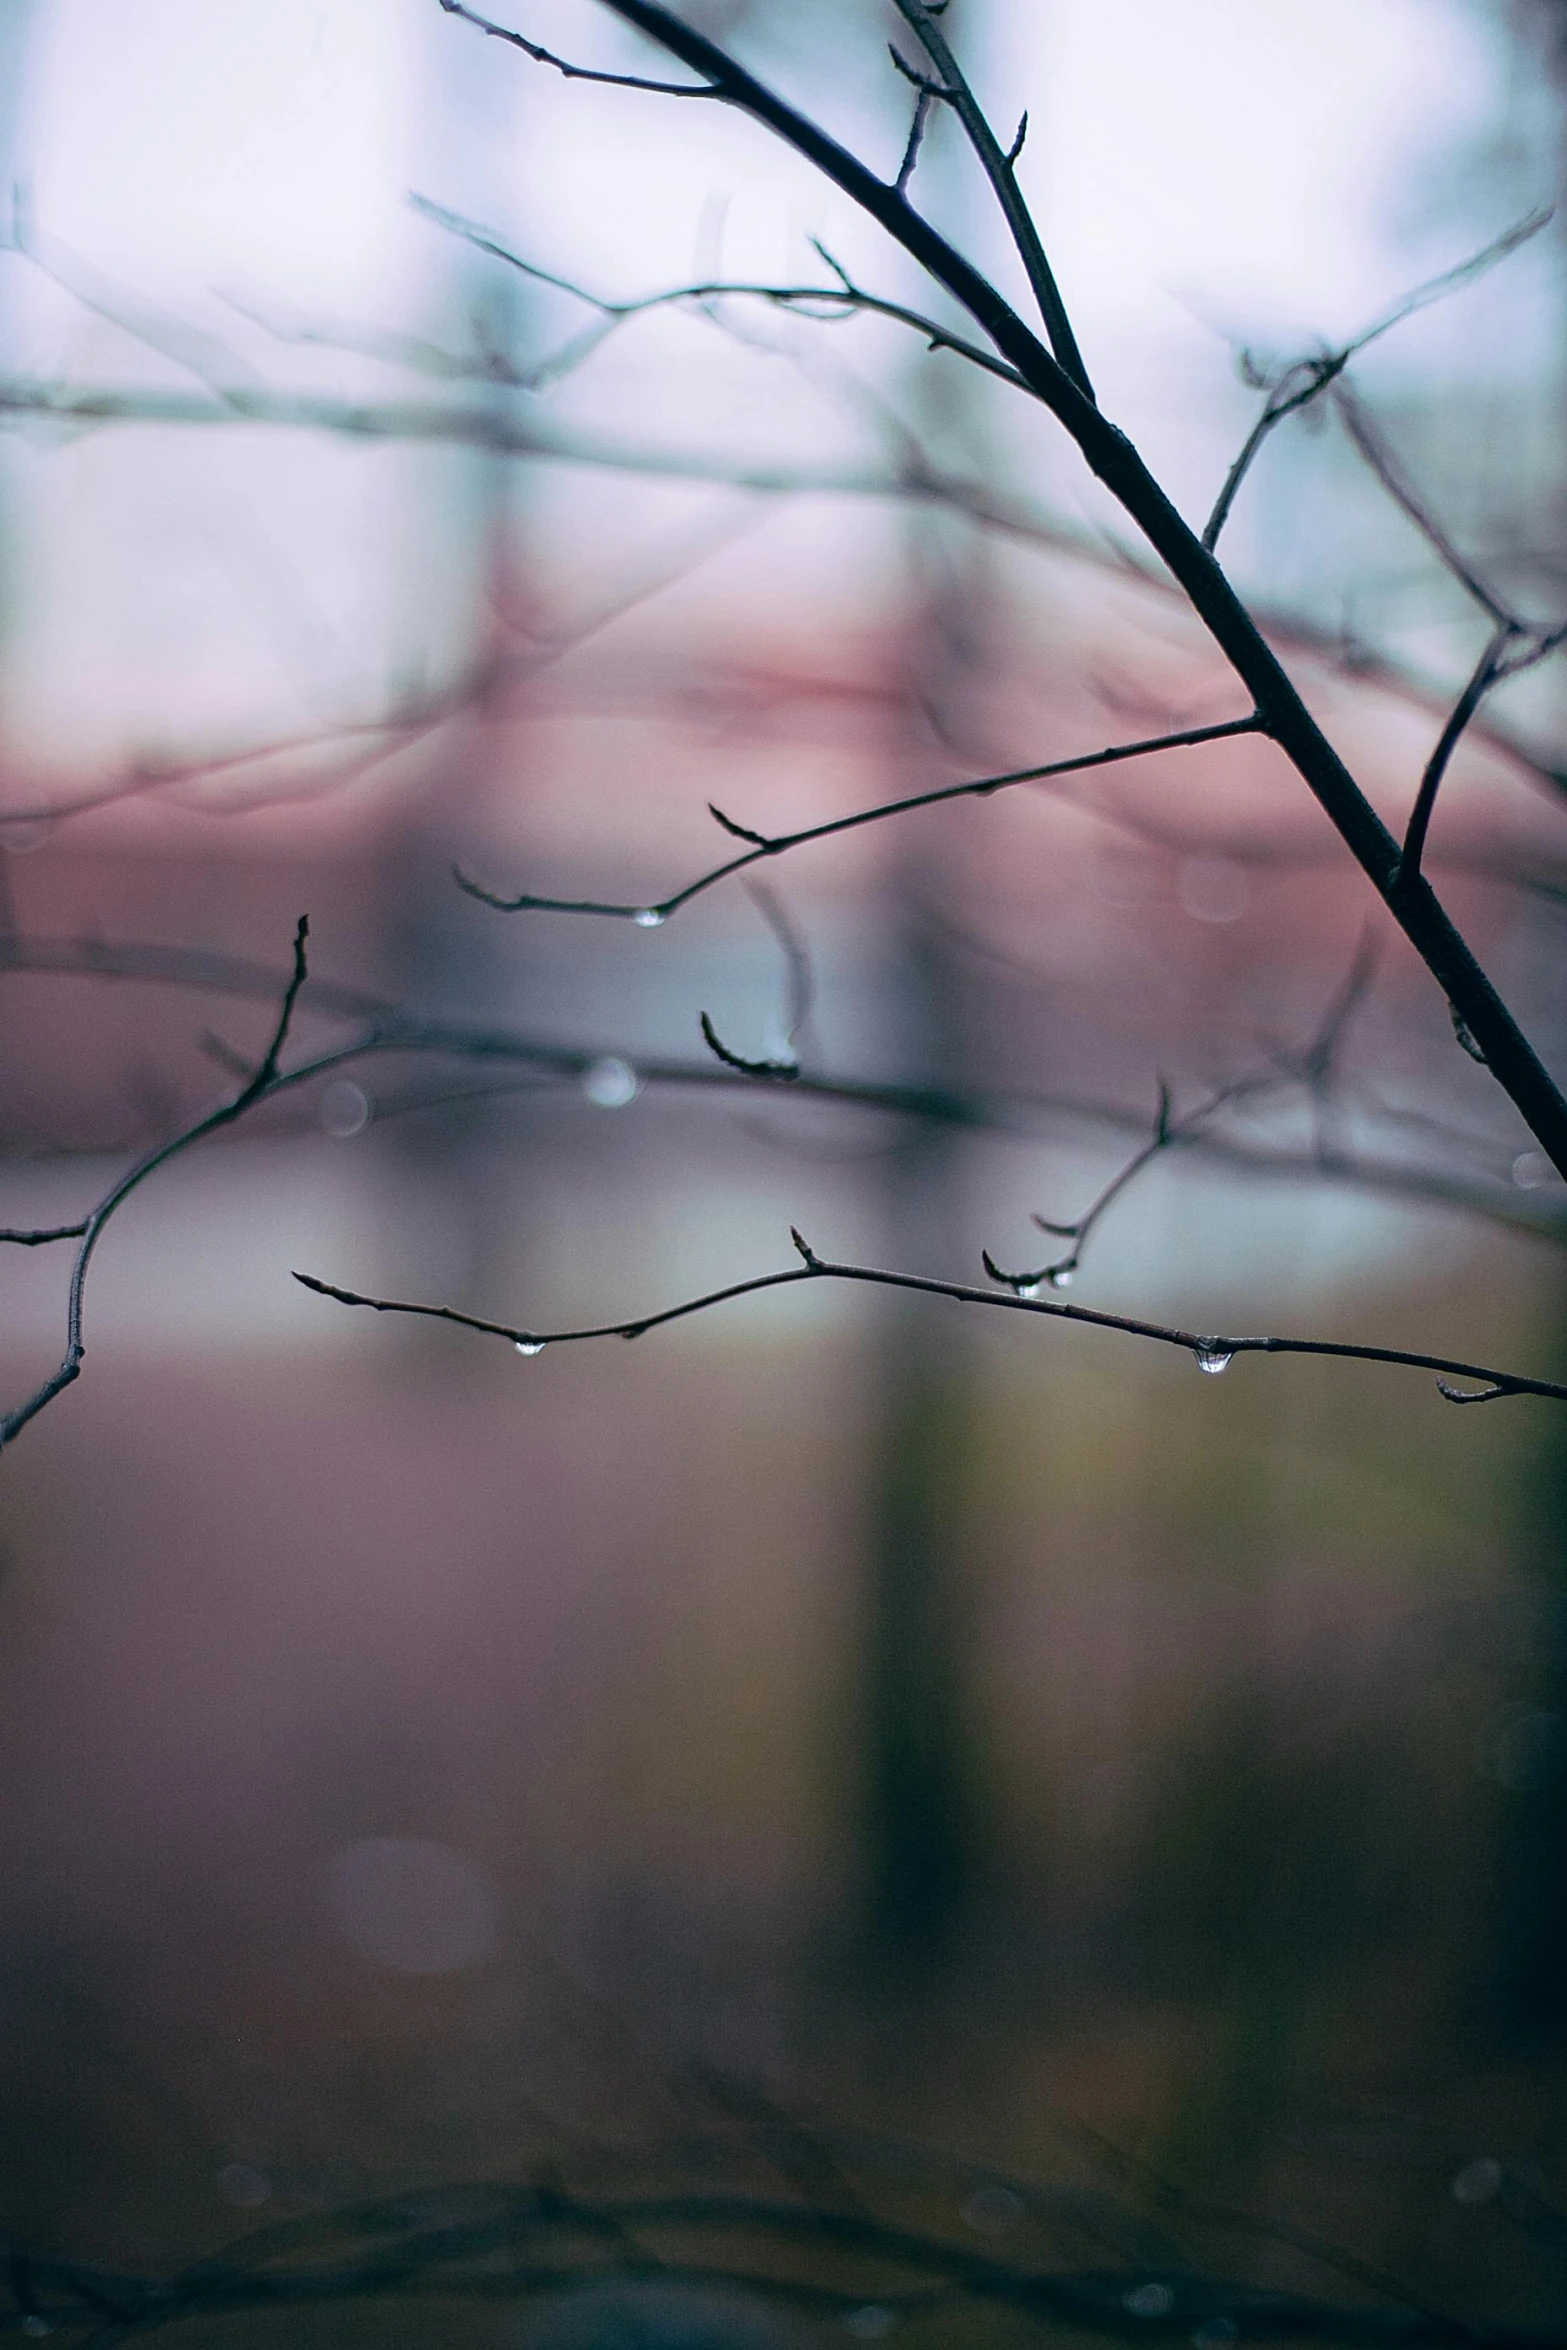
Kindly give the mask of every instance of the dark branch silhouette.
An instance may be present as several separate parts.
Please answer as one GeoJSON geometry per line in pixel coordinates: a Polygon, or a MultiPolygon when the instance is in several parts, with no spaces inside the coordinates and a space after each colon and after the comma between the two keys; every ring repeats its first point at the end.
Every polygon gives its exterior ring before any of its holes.
{"type": "Polygon", "coordinates": [[[537,910],[605,916],[630,921],[644,928],[659,927],[685,905],[724,880],[799,847],[919,809],[966,798],[983,798],[1022,784],[1044,782],[1168,750],[1190,747],[1265,731],[1259,718],[1255,716],[1201,726],[909,795],[789,833],[768,836],[739,824],[710,802],[710,811],[724,831],[753,845],[744,853],[719,864],[664,898],[639,905],[613,901],[560,899],[533,893],[504,894],[487,888],[457,868],[455,879],[467,894],[502,911],[537,910]]]}
{"type": "Polygon", "coordinates": [[[670,1307],[624,1321],[544,1331],[499,1322],[443,1306],[371,1296],[296,1270],[294,1277],[305,1288],[343,1304],[437,1320],[508,1341],[519,1353],[533,1357],[548,1347],[610,1337],[631,1339],[732,1300],[774,1289],[823,1280],[868,1285],[1058,1319],[1139,1338],[1185,1351],[1208,1374],[1223,1373],[1240,1354],[1300,1355],[1372,1362],[1435,1372],[1440,1393],[1454,1403],[1487,1402],[1525,1393],[1567,1402],[1567,1385],[1421,1352],[1333,1341],[1200,1332],[1019,1293],[1006,1275],[991,1275],[1002,1286],[990,1289],[822,1258],[795,1232],[791,1234],[801,1266],[739,1281],[670,1307]],[[1455,1379],[1471,1383],[1467,1390],[1451,1385],[1455,1379]]]}
{"type": "Polygon", "coordinates": [[[987,278],[918,212],[903,191],[879,176],[824,129],[745,69],[729,52],[655,0],[602,0],[601,4],[694,72],[716,100],[749,116],[807,160],[893,238],[982,329],[1000,357],[1071,435],[1086,461],[1183,588],[1195,613],[1246,689],[1259,726],[1285,753],[1422,959],[1557,1171],[1567,1175],[1567,1101],[1423,876],[1399,885],[1400,847],[1316,722],[1260,629],[1197,534],[1186,524],[1136,451],[987,278]]]}

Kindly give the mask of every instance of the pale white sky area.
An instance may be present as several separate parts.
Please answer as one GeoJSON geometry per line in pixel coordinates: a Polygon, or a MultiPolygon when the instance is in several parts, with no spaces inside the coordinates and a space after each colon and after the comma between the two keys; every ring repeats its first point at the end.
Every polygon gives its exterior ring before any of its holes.
{"type": "MultiPolygon", "coordinates": [[[[821,269],[805,239],[820,232],[873,284],[906,290],[910,280],[873,230],[759,131],[720,110],[565,84],[419,0],[276,0],[245,10],[193,0],[53,0],[31,18],[28,108],[14,154],[42,245],[82,293],[222,339],[233,361],[190,341],[197,367],[342,390],[469,396],[260,333],[226,304],[233,295],[277,323],[459,332],[450,289],[485,277],[408,209],[410,186],[493,224],[520,250],[615,294],[680,280],[694,268],[811,278],[821,269]]],[[[1456,259],[1542,195],[1528,157],[1487,180],[1483,162],[1505,119],[1517,140],[1521,101],[1481,8],[1430,0],[995,0],[972,11],[976,81],[1007,126],[1026,102],[1033,126],[1023,166],[1107,407],[1140,438],[1183,502],[1205,498],[1248,416],[1224,333],[1289,347],[1353,329],[1415,279],[1456,259]]],[[[10,729],[40,763],[170,749],[186,735],[345,716],[424,663],[449,659],[468,590],[461,463],[225,431],[200,445],[129,433],[13,452],[3,475],[12,542],[10,729]]],[[[547,416],[668,445],[847,450],[860,430],[837,396],[689,321],[658,320],[626,336],[540,402],[547,416]]],[[[1555,265],[1542,246],[1470,296],[1405,328],[1376,363],[1388,369],[1533,366],[1557,342],[1555,265]]],[[[149,351],[18,260],[4,285],[13,368],[57,378],[195,385],[190,365],[149,351]]],[[[831,120],[889,167],[906,113],[870,12],[854,50],[839,17],[821,97],[831,120]]],[[[530,0],[507,18],[579,58],[647,63],[593,0],[530,0]]],[[[1084,495],[1053,427],[1027,416],[1005,446],[1063,503],[1084,495]]],[[[884,379],[915,347],[856,329],[823,348],[884,379]]],[[[1002,241],[935,156],[926,201],[962,215],[1004,269],[1002,241]]],[[[810,50],[753,42],[758,64],[810,101],[810,50]]],[[[544,346],[580,314],[548,297],[519,312],[523,348],[544,346]]],[[[770,325],[796,347],[812,330],[770,325]]]]}

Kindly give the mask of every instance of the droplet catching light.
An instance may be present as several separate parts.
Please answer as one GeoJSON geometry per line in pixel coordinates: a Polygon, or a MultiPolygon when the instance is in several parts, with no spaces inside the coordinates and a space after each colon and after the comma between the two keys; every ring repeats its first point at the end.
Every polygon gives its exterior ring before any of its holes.
{"type": "Polygon", "coordinates": [[[1228,1369],[1233,1359],[1233,1351],[1226,1348],[1223,1342],[1216,1337],[1200,1339],[1195,1350],[1195,1357],[1199,1370],[1206,1374],[1214,1376],[1220,1375],[1228,1369]]]}
{"type": "Polygon", "coordinates": [[[546,1341],[541,1338],[524,1337],[514,1341],[515,1351],[520,1355],[526,1357],[535,1357],[544,1351],[546,1341]]]}
{"type": "Polygon", "coordinates": [[[582,1089],[587,1100],[598,1108],[612,1109],[627,1106],[636,1096],[640,1086],[637,1074],[628,1062],[617,1056],[605,1056],[593,1062],[583,1074],[582,1089]]]}
{"type": "Polygon", "coordinates": [[[273,2191],[271,2178],[265,2170],[253,2164],[237,2161],[226,2164],[218,2173],[217,2186],[219,2196],[226,2203],[238,2209],[257,2209],[271,2199],[273,2191]]]}
{"type": "Polygon", "coordinates": [[[351,1080],[343,1079],[333,1082],[324,1088],[318,1104],[319,1122],[326,1133],[337,1139],[348,1139],[362,1130],[369,1121],[372,1105],[370,1097],[363,1087],[351,1080]]]}
{"type": "Polygon", "coordinates": [[[1544,1182],[1549,1172],[1549,1165],[1544,1155],[1538,1151],[1527,1150],[1515,1156],[1511,1168],[1512,1181],[1517,1188],[1530,1189],[1536,1188],[1544,1182]]]}
{"type": "Polygon", "coordinates": [[[649,906],[638,909],[633,916],[633,920],[636,925],[645,929],[660,927],[664,922],[666,917],[661,909],[649,906]]]}
{"type": "Polygon", "coordinates": [[[1039,1299],[1041,1292],[1041,1281],[1034,1280],[1017,1284],[1016,1293],[1023,1300],[1033,1301],[1039,1299]]]}
{"type": "Polygon", "coordinates": [[[1069,1264],[1049,1268],[1045,1277],[1053,1290],[1062,1290],[1072,1287],[1075,1277],[1075,1268],[1069,1264]]]}
{"type": "Polygon", "coordinates": [[[1025,2206],[1021,2197],[1013,2190],[997,2182],[977,2187],[962,2207],[962,2217],[970,2228],[983,2233],[1002,2232],[1016,2225],[1024,2215],[1025,2206]]]}

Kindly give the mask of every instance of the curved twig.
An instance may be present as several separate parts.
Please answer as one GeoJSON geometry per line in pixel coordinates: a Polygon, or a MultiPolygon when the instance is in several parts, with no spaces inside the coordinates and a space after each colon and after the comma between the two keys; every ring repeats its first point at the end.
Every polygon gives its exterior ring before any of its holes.
{"type": "Polygon", "coordinates": [[[493,891],[456,868],[453,877],[467,894],[503,912],[534,910],[600,915],[633,922],[645,928],[659,927],[684,906],[725,879],[793,849],[916,810],[966,798],[983,798],[1019,785],[1087,771],[1170,750],[1191,747],[1266,731],[1261,720],[1254,715],[1192,728],[909,795],[789,833],[767,836],[742,826],[709,803],[714,818],[729,834],[753,844],[746,852],[717,865],[663,899],[639,904],[613,901],[567,900],[526,892],[510,895],[493,891]]]}
{"type": "Polygon", "coordinates": [[[514,1326],[444,1306],[372,1296],[296,1271],[293,1278],[312,1292],[347,1305],[441,1321],[505,1340],[524,1355],[537,1355],[547,1347],[611,1337],[631,1339],[735,1299],[820,1280],[863,1284],[1062,1320],[1136,1337],[1188,1353],[1208,1374],[1223,1372],[1239,1354],[1296,1355],[1372,1362],[1435,1372],[1440,1392],[1452,1402],[1480,1402],[1524,1393],[1567,1402],[1567,1385],[1425,1353],[1336,1341],[1206,1333],[998,1288],[984,1289],[939,1279],[822,1258],[793,1230],[790,1235],[803,1262],[798,1268],[748,1278],[635,1319],[547,1331],[514,1326]],[[1454,1388],[1453,1380],[1483,1383],[1471,1393],[1454,1388]]]}
{"type": "Polygon", "coordinates": [[[800,154],[884,229],[982,328],[998,352],[1071,435],[1086,461],[1179,582],[1201,622],[1243,684],[1265,730],[1288,757],[1468,1028],[1492,1071],[1559,1172],[1567,1176],[1567,1101],[1423,876],[1404,888],[1394,886],[1401,849],[1305,705],[1271,648],[1210,552],[1178,512],[1125,434],[1115,429],[990,281],[913,207],[906,196],[659,0],[602,0],[602,4],[702,77],[718,100],[750,116],[800,154]]]}

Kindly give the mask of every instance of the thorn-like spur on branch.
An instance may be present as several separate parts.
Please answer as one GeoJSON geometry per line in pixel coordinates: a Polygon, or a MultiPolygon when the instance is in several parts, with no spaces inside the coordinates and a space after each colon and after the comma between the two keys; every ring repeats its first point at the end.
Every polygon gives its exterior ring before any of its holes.
{"type": "MultiPolygon", "coordinates": [[[[931,10],[920,0],[894,0],[901,14],[917,35],[941,78],[940,85],[927,85],[952,107],[990,184],[1034,296],[1054,358],[1087,399],[1095,399],[1088,372],[1035,223],[1012,173],[1026,138],[1028,116],[1025,110],[1010,148],[1004,152],[986,115],[979,105],[931,10]]],[[[893,55],[901,70],[915,78],[894,49],[893,55]]],[[[904,193],[901,179],[896,192],[904,193]]]]}
{"type": "Polygon", "coordinates": [[[172,1138],[152,1147],[123,1172],[79,1225],[35,1236],[7,1235],[28,1246],[54,1237],[78,1239],[68,1288],[65,1350],[57,1367],[25,1401],[0,1418],[0,1450],[9,1445],[25,1426],[79,1376],[85,1352],[83,1319],[86,1281],[95,1250],[112,1216],[144,1181],[194,1144],[238,1121],[262,1099],[336,1065],[362,1048],[358,1043],[284,1076],[279,1065],[307,973],[308,917],[301,916],[295,932],[292,967],[267,1046],[258,1066],[234,1096],[172,1138]]]}
{"type": "Polygon", "coordinates": [[[681,84],[587,68],[571,63],[518,32],[490,20],[464,4],[464,0],[438,0],[441,9],[483,33],[523,52],[533,61],[551,67],[566,78],[668,96],[714,98],[719,93],[706,84],[681,84]]]}
{"type": "Polygon", "coordinates": [[[1256,714],[1185,730],[910,795],[787,834],[764,836],[737,825],[709,803],[710,810],[725,831],[756,844],[743,854],[720,864],[665,899],[641,905],[609,901],[565,900],[527,892],[510,895],[491,890],[455,867],[456,884],[475,899],[506,913],[527,910],[590,914],[633,921],[646,928],[657,927],[706,890],[768,858],[908,812],[965,798],[982,798],[1012,787],[1087,771],[1139,757],[1266,731],[1256,714]]]}
{"type": "MultiPolygon", "coordinates": [[[[1129,439],[1101,414],[1077,372],[1044,344],[997,288],[888,181],[660,0],[601,0],[601,4],[705,80],[720,101],[744,113],[801,155],[884,229],[983,330],[1003,361],[1070,434],[1085,460],[1162,560],[1241,683],[1262,727],[1294,766],[1449,1001],[1456,1003],[1489,1066],[1558,1172],[1567,1177],[1567,1100],[1424,878],[1404,892],[1392,888],[1400,846],[1311,713],[1277,656],[1213,556],[1178,511],[1129,439]]],[[[949,87],[957,87],[935,45],[940,36],[916,0],[896,0],[949,87]]],[[[998,177],[1008,181],[1004,157],[997,156],[998,177]]]]}
{"type": "Polygon", "coordinates": [[[765,1080],[792,1082],[801,1077],[800,1064],[792,1059],[747,1059],[735,1053],[723,1043],[717,1034],[707,1011],[699,1014],[701,1033],[710,1050],[722,1064],[745,1075],[765,1080]]]}
{"type": "Polygon", "coordinates": [[[724,831],[733,837],[742,840],[763,850],[772,851],[777,845],[773,837],[761,833],[738,823],[729,817],[713,803],[708,802],[709,813],[724,831]]]}
{"type": "Polygon", "coordinates": [[[1414,313],[1462,288],[1500,262],[1547,225],[1552,216],[1550,208],[1535,211],[1457,265],[1423,283],[1343,346],[1290,362],[1271,379],[1255,367],[1248,354],[1242,353],[1242,368],[1247,380],[1267,394],[1264,407],[1231,467],[1201,537],[1203,546],[1212,552],[1228,518],[1241,484],[1268,436],[1284,420],[1307,406],[1332,385],[1344,394],[1340,380],[1351,360],[1414,313]]]}
{"type": "MultiPolygon", "coordinates": [[[[900,194],[906,190],[916,167],[929,113],[937,93],[927,86],[921,86],[916,101],[909,134],[894,185],[900,194]]],[[[894,58],[902,68],[902,62],[894,49],[894,58]]]]}
{"type": "Polygon", "coordinates": [[[1223,1373],[1240,1354],[1293,1355],[1378,1363],[1435,1372],[1449,1400],[1477,1401],[1526,1394],[1567,1402],[1567,1386],[1420,1352],[1320,1340],[1208,1334],[1062,1302],[821,1258],[793,1227],[790,1238],[802,1261],[798,1268],[751,1277],[635,1320],[541,1332],[500,1323],[447,1307],[367,1295],[296,1271],[293,1278],[315,1293],[347,1305],[444,1321],[505,1340],[522,1353],[535,1356],[547,1347],[610,1337],[633,1338],[735,1299],[818,1279],[859,1284],[948,1299],[957,1303],[1038,1315],[1138,1338],[1185,1352],[1208,1374],[1223,1373]],[[1476,1382],[1485,1393],[1454,1393],[1446,1381],[1476,1382]]]}

